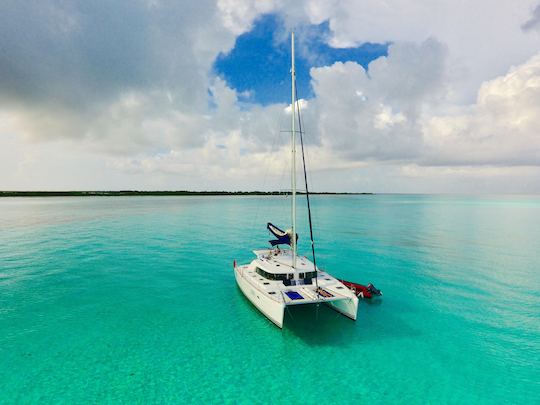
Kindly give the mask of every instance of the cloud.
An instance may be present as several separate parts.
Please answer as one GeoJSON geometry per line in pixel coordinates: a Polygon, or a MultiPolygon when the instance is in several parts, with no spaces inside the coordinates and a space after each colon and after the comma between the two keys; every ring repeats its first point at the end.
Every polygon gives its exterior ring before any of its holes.
{"type": "Polygon", "coordinates": [[[251,27],[256,18],[263,14],[271,13],[281,6],[280,1],[268,0],[217,0],[217,7],[220,12],[221,19],[223,26],[238,36],[243,33],[250,30],[251,27]]]}
{"type": "Polygon", "coordinates": [[[48,139],[61,137],[91,139],[102,144],[102,149],[120,150],[117,144],[126,143],[126,149],[146,147],[155,142],[158,149],[162,141],[154,135],[183,146],[200,145],[198,128],[208,107],[207,89],[212,79],[209,73],[216,55],[234,45],[234,34],[220,26],[220,16],[211,1],[187,2],[134,2],[90,3],[85,1],[65,2],[47,0],[23,3],[10,1],[3,5],[0,25],[0,108],[11,111],[19,117],[24,133],[33,138],[48,139]]]}
{"type": "Polygon", "coordinates": [[[535,30],[540,31],[540,4],[538,4],[533,11],[530,19],[524,23],[521,27],[524,31],[530,31],[535,30]]]}
{"type": "Polygon", "coordinates": [[[1,188],[182,188],[262,188],[261,179],[268,175],[276,184],[266,188],[284,188],[276,183],[287,174],[288,134],[279,132],[289,127],[286,104],[250,105],[229,84],[213,74],[212,67],[218,55],[233,49],[237,36],[249,30],[261,13],[278,13],[288,27],[309,33],[310,24],[328,23],[327,44],[336,47],[357,46],[367,41],[389,43],[388,56],[371,61],[367,69],[354,62],[332,64],[310,69],[315,97],[305,104],[303,110],[310,165],[320,180],[317,188],[384,191],[475,190],[475,183],[485,179],[486,190],[540,190],[537,179],[539,163],[539,59],[533,1],[503,2],[494,8],[488,1],[469,3],[368,2],[307,0],[291,3],[282,1],[228,0],[188,2],[152,1],[104,3],[43,1],[17,2],[10,0],[3,2],[0,18],[0,116],[1,188]]]}
{"type": "Polygon", "coordinates": [[[324,0],[307,0],[303,2],[304,14],[311,23],[318,23],[325,19],[329,21],[330,34],[328,40],[331,45],[338,47],[355,46],[366,42],[383,43],[388,41],[420,43],[431,36],[448,48],[448,78],[453,90],[451,95],[455,103],[467,103],[473,100],[478,89],[482,82],[504,74],[510,65],[523,63],[538,50],[538,37],[531,35],[524,35],[520,25],[530,16],[530,11],[538,0],[510,1],[499,1],[494,8],[492,0],[477,0],[473,3],[449,1],[429,2],[420,2],[416,0],[381,1],[375,0],[360,1],[350,0],[331,2],[324,0]]]}
{"type": "Polygon", "coordinates": [[[435,165],[449,164],[466,165],[485,164],[498,165],[523,165],[540,166],[540,52],[524,64],[514,67],[505,75],[484,83],[479,90],[476,103],[467,107],[464,112],[455,114],[434,116],[428,119],[423,129],[427,150],[423,162],[435,165]]]}
{"type": "MultiPolygon", "coordinates": [[[[388,57],[383,57],[371,63],[368,72],[355,62],[339,63],[311,70],[316,97],[309,101],[301,100],[302,112],[314,170],[340,169],[360,167],[366,162],[379,162],[419,167],[440,166],[540,166],[540,141],[537,130],[540,126],[540,54],[523,64],[513,68],[505,75],[485,83],[480,89],[475,104],[460,107],[454,114],[439,114],[438,110],[447,110],[445,96],[445,47],[433,39],[420,44],[400,43],[390,46],[388,57]],[[403,63],[414,59],[414,64],[403,63]],[[419,74],[419,65],[425,71],[419,74]]],[[[275,105],[266,107],[254,106],[246,111],[236,108],[236,94],[219,80],[215,89],[219,106],[208,124],[214,133],[197,153],[174,152],[145,159],[144,169],[172,171],[176,161],[192,161],[193,168],[201,161],[221,175],[232,178],[240,173],[261,174],[269,168],[277,170],[287,154],[287,135],[274,142],[279,129],[271,123],[282,122],[281,128],[287,128],[290,107],[275,105]],[[225,103],[219,95],[223,92],[227,94],[225,103]]]]}
{"type": "Polygon", "coordinates": [[[377,160],[411,159],[420,154],[422,146],[422,133],[418,122],[425,108],[430,104],[435,102],[444,89],[445,60],[446,52],[443,45],[431,39],[417,45],[406,43],[396,43],[390,46],[387,57],[382,57],[370,63],[367,71],[359,65],[353,62],[339,63],[326,67],[312,69],[313,84],[316,95],[313,109],[318,111],[311,118],[315,120],[314,130],[318,131],[323,145],[340,154],[348,160],[372,159],[377,160]]]}
{"type": "Polygon", "coordinates": [[[475,103],[458,107],[448,104],[445,69],[446,52],[444,47],[433,39],[419,45],[395,44],[390,47],[388,57],[381,57],[370,64],[367,72],[355,63],[337,63],[328,67],[311,69],[317,98],[311,102],[310,109],[317,112],[309,117],[322,145],[351,163],[364,160],[395,162],[413,162],[421,166],[477,165],[510,166],[540,166],[540,53],[521,65],[512,68],[504,75],[483,83],[478,92],[475,103]],[[453,112],[441,114],[441,110],[453,112]]]}

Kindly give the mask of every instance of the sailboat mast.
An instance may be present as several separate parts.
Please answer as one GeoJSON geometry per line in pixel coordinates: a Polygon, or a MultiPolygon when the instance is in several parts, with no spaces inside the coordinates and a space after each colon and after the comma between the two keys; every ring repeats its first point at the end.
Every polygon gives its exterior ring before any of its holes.
{"type": "Polygon", "coordinates": [[[296,269],[297,244],[296,235],[296,136],[295,123],[296,119],[295,114],[296,110],[295,77],[295,63],[294,40],[294,31],[291,34],[291,77],[292,81],[291,92],[291,96],[292,100],[291,105],[291,152],[292,156],[291,173],[292,205],[292,228],[291,243],[293,256],[292,259],[292,266],[294,270],[294,278],[297,279],[298,277],[296,269]]]}

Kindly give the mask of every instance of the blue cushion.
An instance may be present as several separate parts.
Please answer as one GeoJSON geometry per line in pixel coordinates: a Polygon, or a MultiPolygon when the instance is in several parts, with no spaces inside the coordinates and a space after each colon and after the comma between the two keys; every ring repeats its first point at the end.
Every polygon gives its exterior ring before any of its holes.
{"type": "Polygon", "coordinates": [[[298,292],[294,291],[288,291],[284,293],[291,299],[294,300],[303,299],[303,298],[298,292]]]}

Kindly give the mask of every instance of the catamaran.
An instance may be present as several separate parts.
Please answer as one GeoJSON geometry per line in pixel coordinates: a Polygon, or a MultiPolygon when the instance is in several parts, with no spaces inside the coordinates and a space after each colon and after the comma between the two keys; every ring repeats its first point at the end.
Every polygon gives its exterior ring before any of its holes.
{"type": "Polygon", "coordinates": [[[283,230],[271,223],[267,223],[267,228],[277,238],[270,241],[272,248],[252,251],[256,257],[250,264],[241,265],[233,264],[236,281],[243,294],[271,321],[282,329],[286,307],[294,305],[317,305],[324,304],[353,320],[357,319],[358,295],[339,280],[317,267],[315,256],[307,177],[305,163],[301,123],[299,118],[297,131],[296,120],[300,113],[296,92],[294,37],[294,31],[291,35],[291,171],[291,229],[283,230]],[[313,260],[309,260],[306,256],[299,256],[297,252],[296,213],[297,176],[296,163],[296,154],[297,134],[300,136],[308,212],[313,260]],[[280,248],[280,245],[290,246],[290,248],[280,248]]]}

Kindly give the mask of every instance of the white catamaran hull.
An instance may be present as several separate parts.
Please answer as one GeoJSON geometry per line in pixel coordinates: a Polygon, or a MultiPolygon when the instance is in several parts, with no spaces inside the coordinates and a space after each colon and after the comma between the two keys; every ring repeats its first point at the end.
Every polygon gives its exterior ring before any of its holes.
{"type": "MultiPolygon", "coordinates": [[[[317,296],[315,291],[309,288],[304,288],[304,286],[296,287],[294,291],[298,292],[303,299],[297,300],[293,300],[287,299],[281,290],[274,285],[272,289],[275,289],[279,294],[270,295],[262,289],[263,285],[258,286],[257,277],[255,277],[250,265],[234,266],[235,279],[244,296],[251,301],[253,305],[278,327],[283,328],[285,308],[288,305],[300,305],[324,303],[334,310],[344,315],[353,320],[357,320],[358,299],[353,293],[346,290],[348,292],[340,291],[328,287],[324,290],[327,294],[331,292],[330,297],[317,296]]],[[[291,286],[285,289],[291,293],[291,286]]],[[[332,286],[340,288],[342,284],[332,286]]],[[[328,275],[324,280],[329,280],[328,275]]]]}
{"type": "Polygon", "coordinates": [[[283,323],[285,306],[284,303],[273,300],[261,292],[254,286],[249,283],[240,273],[242,271],[240,267],[236,267],[234,270],[236,281],[241,290],[247,299],[248,299],[269,319],[277,326],[282,329],[283,323]]]}
{"type": "Polygon", "coordinates": [[[356,297],[350,299],[328,302],[327,301],[327,305],[331,308],[337,311],[353,320],[357,320],[358,298],[356,297]]]}

